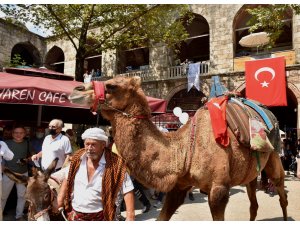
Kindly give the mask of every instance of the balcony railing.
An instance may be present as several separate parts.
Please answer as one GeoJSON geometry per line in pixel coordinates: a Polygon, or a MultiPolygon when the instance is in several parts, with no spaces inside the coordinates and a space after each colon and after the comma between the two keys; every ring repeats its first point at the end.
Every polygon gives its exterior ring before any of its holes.
{"type": "MultiPolygon", "coordinates": [[[[141,77],[143,83],[144,82],[158,80],[167,80],[174,79],[187,78],[188,69],[188,65],[181,65],[179,66],[167,67],[166,71],[162,71],[163,76],[159,76],[155,75],[153,70],[149,69],[131,71],[126,73],[118,74],[119,75],[127,76],[130,77],[137,76],[141,77]]],[[[200,76],[209,74],[209,62],[201,62],[200,65],[200,76]]],[[[111,78],[113,77],[104,76],[100,77],[92,77],[92,80],[97,80],[101,81],[106,80],[111,78]]]]}
{"type": "MultiPolygon", "coordinates": [[[[188,65],[179,65],[181,66],[177,66],[169,67],[167,70],[167,74],[165,78],[166,79],[171,79],[186,78],[188,73],[188,65]]],[[[201,62],[200,65],[200,76],[203,75],[205,75],[209,73],[209,62],[201,62]]]]}
{"type": "Polygon", "coordinates": [[[138,76],[140,77],[142,81],[149,81],[156,80],[157,77],[154,74],[151,69],[143,69],[145,70],[140,70],[132,71],[125,73],[119,74],[121,75],[129,77],[138,76]]]}

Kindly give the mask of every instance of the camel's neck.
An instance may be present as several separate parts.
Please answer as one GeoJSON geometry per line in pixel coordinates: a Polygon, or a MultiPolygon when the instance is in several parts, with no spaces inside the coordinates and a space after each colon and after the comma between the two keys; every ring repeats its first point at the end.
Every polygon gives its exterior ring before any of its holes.
{"type": "Polygon", "coordinates": [[[128,118],[120,114],[114,116],[114,118],[111,122],[115,133],[114,139],[118,150],[120,154],[124,159],[130,171],[130,173],[146,186],[153,187],[162,191],[169,191],[164,188],[171,188],[175,183],[182,167],[181,163],[183,160],[179,160],[176,162],[178,150],[181,146],[177,144],[180,140],[173,139],[169,133],[168,137],[159,131],[150,119],[142,119],[128,118]],[[170,185],[164,185],[166,181],[170,185]]]}

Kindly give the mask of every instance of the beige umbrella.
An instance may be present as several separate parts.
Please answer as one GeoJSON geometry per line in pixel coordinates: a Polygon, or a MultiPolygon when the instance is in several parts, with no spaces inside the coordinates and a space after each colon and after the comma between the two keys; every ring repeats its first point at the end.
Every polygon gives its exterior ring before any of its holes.
{"type": "Polygon", "coordinates": [[[258,49],[258,47],[261,46],[268,44],[270,40],[270,38],[266,32],[261,32],[257,33],[253,33],[249,35],[243,37],[239,42],[240,45],[244,47],[257,47],[257,51],[258,49]]]}

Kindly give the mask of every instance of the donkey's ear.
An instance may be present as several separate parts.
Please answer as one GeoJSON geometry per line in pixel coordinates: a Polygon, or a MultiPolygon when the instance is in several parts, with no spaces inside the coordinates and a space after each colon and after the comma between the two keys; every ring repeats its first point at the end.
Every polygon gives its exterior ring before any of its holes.
{"type": "Polygon", "coordinates": [[[14,172],[9,169],[5,167],[4,166],[3,173],[6,175],[12,180],[18,183],[21,183],[27,185],[28,181],[28,176],[26,176],[22,174],[14,172]]]}
{"type": "Polygon", "coordinates": [[[52,173],[55,169],[58,161],[58,160],[57,156],[51,163],[47,169],[46,169],[44,173],[45,177],[46,182],[47,181],[52,173]]]}

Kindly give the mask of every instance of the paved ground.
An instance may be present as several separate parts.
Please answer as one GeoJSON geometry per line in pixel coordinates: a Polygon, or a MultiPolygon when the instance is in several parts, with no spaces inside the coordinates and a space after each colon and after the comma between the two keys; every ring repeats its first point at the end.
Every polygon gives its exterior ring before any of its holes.
{"type": "MultiPolygon", "coordinates": [[[[199,193],[199,189],[195,189],[194,192],[195,201],[190,201],[187,196],[184,204],[178,209],[171,219],[175,221],[211,221],[212,219],[209,208],[206,195],[199,193]]],[[[229,202],[226,208],[225,219],[231,221],[248,221],[250,216],[249,211],[250,204],[246,192],[246,187],[242,186],[237,186],[231,189],[229,202]]],[[[270,196],[262,191],[257,191],[257,197],[259,206],[258,213],[256,220],[263,221],[278,221],[282,220],[282,213],[279,201],[279,196],[270,197],[270,196]]],[[[288,208],[288,221],[300,221],[300,180],[291,175],[288,175],[285,180],[285,188],[288,192],[288,199],[289,203],[288,208]]],[[[153,206],[148,213],[142,214],[141,211],[141,207],[139,202],[136,203],[136,220],[141,221],[150,220],[155,220],[161,209],[156,210],[153,206]]]]}
{"type": "MultiPolygon", "coordinates": [[[[185,202],[176,212],[171,219],[174,221],[211,221],[212,219],[207,201],[207,196],[200,193],[198,188],[194,192],[195,201],[190,201],[187,197],[185,202]]],[[[247,195],[245,186],[237,186],[231,189],[229,202],[226,209],[225,219],[231,221],[245,221],[249,220],[249,201],[247,195]]],[[[278,221],[282,220],[282,214],[278,195],[271,197],[262,191],[257,191],[257,197],[259,206],[257,218],[255,219],[262,221],[278,221]]],[[[300,180],[291,175],[287,175],[285,181],[285,187],[288,192],[288,198],[289,202],[288,209],[288,221],[300,221],[300,180]]],[[[155,221],[161,209],[157,209],[152,207],[150,211],[144,214],[141,211],[142,207],[140,202],[136,200],[136,221],[155,221]]],[[[9,221],[13,220],[14,210],[10,210],[8,214],[4,216],[4,220],[9,221]]],[[[156,200],[151,200],[152,206],[156,200]]],[[[125,215],[124,212],[121,214],[125,215]]]]}

